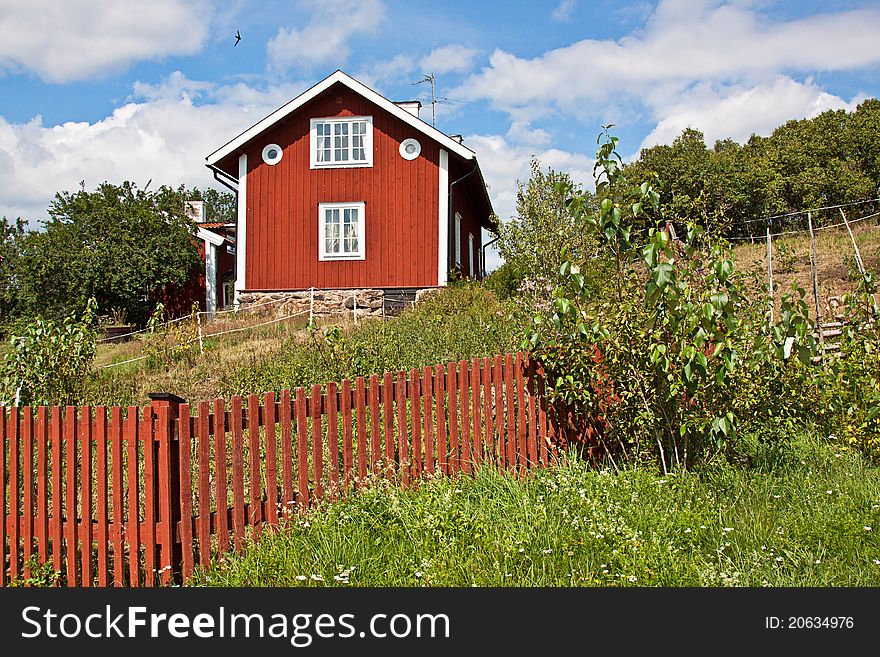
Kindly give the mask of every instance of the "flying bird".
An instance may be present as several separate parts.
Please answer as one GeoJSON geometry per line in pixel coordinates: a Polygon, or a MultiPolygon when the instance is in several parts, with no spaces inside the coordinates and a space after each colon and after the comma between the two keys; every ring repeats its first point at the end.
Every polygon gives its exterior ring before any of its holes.
{"type": "Polygon", "coordinates": [[[235,38],[236,40],[234,46],[237,46],[239,42],[241,39],[240,31],[238,29],[236,32],[235,38]]]}

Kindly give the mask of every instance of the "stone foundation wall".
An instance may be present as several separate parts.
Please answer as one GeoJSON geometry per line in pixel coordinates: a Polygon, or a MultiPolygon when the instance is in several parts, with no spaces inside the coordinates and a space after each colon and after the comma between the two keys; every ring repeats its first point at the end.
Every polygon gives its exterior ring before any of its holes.
{"type": "Polygon", "coordinates": [[[340,290],[326,290],[278,292],[245,292],[240,295],[239,302],[244,310],[251,308],[256,312],[262,312],[278,317],[286,316],[301,312],[307,313],[313,302],[313,314],[318,317],[353,315],[356,307],[358,317],[396,315],[403,309],[422,299],[435,289],[377,289],[340,290]],[[313,294],[313,301],[309,300],[313,294]]]}

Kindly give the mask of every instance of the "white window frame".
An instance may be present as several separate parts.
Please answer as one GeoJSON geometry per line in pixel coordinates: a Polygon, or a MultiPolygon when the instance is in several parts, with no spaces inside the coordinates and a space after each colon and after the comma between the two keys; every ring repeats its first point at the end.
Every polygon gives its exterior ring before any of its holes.
{"type": "Polygon", "coordinates": [[[318,208],[318,237],[319,261],[358,260],[365,260],[365,202],[340,202],[338,203],[319,203],[318,208]],[[325,211],[334,209],[342,210],[349,209],[356,209],[358,213],[357,231],[358,251],[351,253],[328,253],[326,249],[326,230],[325,211]]]}
{"type": "Polygon", "coordinates": [[[455,261],[456,266],[461,266],[461,217],[460,213],[456,212],[454,225],[455,261]]]}
{"type": "Polygon", "coordinates": [[[474,279],[475,269],[475,241],[473,233],[468,232],[469,242],[469,276],[474,279]]]}
{"type": "MultiPolygon", "coordinates": [[[[373,129],[372,116],[348,116],[338,117],[314,118],[310,120],[310,169],[337,168],[361,168],[373,166],[373,129]],[[351,124],[365,122],[366,128],[363,147],[366,160],[361,161],[332,159],[328,161],[318,161],[317,153],[318,125],[327,123],[332,126],[343,124],[349,124],[347,150],[350,157],[352,149],[352,133],[351,124]]],[[[332,143],[330,149],[331,158],[335,156],[335,149],[332,143]]],[[[335,137],[331,133],[330,140],[335,137]]]]}

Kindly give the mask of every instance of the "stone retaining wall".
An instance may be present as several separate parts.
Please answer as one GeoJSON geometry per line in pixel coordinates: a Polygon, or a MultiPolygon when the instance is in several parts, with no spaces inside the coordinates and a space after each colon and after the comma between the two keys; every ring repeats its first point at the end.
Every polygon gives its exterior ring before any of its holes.
{"type": "Polygon", "coordinates": [[[412,302],[417,302],[435,289],[379,289],[340,290],[326,290],[278,292],[245,292],[240,295],[239,299],[242,309],[261,304],[266,304],[264,308],[253,308],[254,312],[264,311],[268,314],[281,317],[301,312],[308,312],[312,303],[314,316],[327,317],[337,315],[353,315],[356,307],[358,317],[395,315],[412,302]]]}

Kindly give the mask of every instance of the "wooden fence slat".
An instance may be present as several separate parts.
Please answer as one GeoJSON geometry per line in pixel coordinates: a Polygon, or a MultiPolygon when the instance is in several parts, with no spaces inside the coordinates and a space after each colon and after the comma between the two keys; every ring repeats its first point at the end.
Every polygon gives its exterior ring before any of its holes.
{"type": "Polygon", "coordinates": [[[522,352],[518,352],[516,356],[514,369],[517,401],[517,453],[518,463],[521,470],[525,470],[527,466],[527,449],[526,440],[527,430],[525,425],[526,419],[525,396],[523,374],[524,369],[522,352]]]}
{"type": "Polygon", "coordinates": [[[381,458],[380,410],[379,395],[379,386],[378,375],[370,375],[369,384],[369,400],[371,427],[371,471],[374,476],[379,474],[379,465],[381,458]]]}
{"type": "Polygon", "coordinates": [[[398,454],[398,467],[397,472],[398,480],[401,486],[408,486],[409,482],[409,461],[407,445],[408,439],[407,431],[406,376],[405,372],[399,371],[397,374],[397,382],[396,391],[398,446],[397,450],[398,454]]]}
{"type": "Polygon", "coordinates": [[[433,376],[431,367],[425,366],[422,371],[422,395],[424,416],[425,468],[429,474],[434,474],[435,470],[433,406],[433,376]]]}
{"type": "Polygon", "coordinates": [[[412,475],[416,480],[421,477],[422,467],[422,449],[421,428],[422,422],[421,413],[419,369],[412,369],[410,373],[410,384],[409,393],[412,439],[412,451],[411,455],[412,467],[412,475]]]}
{"type": "Polygon", "coordinates": [[[85,587],[92,586],[92,470],[92,409],[87,406],[81,408],[80,423],[80,434],[81,460],[79,465],[81,484],[81,499],[80,503],[81,517],[79,524],[80,531],[81,585],[85,587]]]}
{"type": "Polygon", "coordinates": [[[338,412],[337,401],[338,397],[337,384],[330,381],[327,385],[327,393],[326,397],[327,405],[326,411],[327,419],[328,472],[329,499],[334,500],[338,496],[339,488],[338,427],[338,412]]]}
{"type": "Polygon", "coordinates": [[[19,431],[20,409],[12,406],[7,419],[7,433],[9,444],[9,481],[8,485],[9,507],[9,526],[7,531],[9,543],[9,582],[15,582],[19,576],[19,549],[20,527],[19,504],[19,450],[20,436],[19,431]]]}
{"type": "Polygon", "coordinates": [[[58,406],[53,406],[50,422],[51,462],[52,499],[50,531],[51,537],[52,567],[55,572],[61,574],[64,562],[63,555],[63,506],[64,502],[63,489],[63,475],[64,471],[62,453],[63,440],[62,435],[62,409],[58,406]]]}
{"type": "MultiPolygon", "coordinates": [[[[199,565],[204,568],[210,566],[211,523],[210,434],[209,417],[210,413],[209,402],[203,401],[198,403],[198,415],[196,419],[197,460],[198,464],[197,489],[198,499],[198,515],[196,525],[198,543],[199,565]]],[[[220,508],[218,496],[217,517],[226,515],[227,507],[220,508]]],[[[183,516],[182,521],[187,524],[191,524],[191,517],[183,516]]],[[[215,482],[219,490],[220,482],[218,477],[215,482]]],[[[222,483],[225,491],[225,479],[222,483]]],[[[183,442],[180,449],[183,451],[183,442]]]]}
{"type": "Polygon", "coordinates": [[[471,447],[472,455],[472,463],[475,469],[480,464],[483,451],[481,425],[481,381],[480,360],[475,358],[470,362],[470,374],[472,413],[471,411],[472,422],[471,447]]]}
{"type": "Polygon", "coordinates": [[[484,432],[484,448],[483,457],[493,462],[495,461],[493,450],[494,450],[492,408],[492,399],[491,376],[492,367],[490,358],[487,357],[482,359],[481,363],[482,367],[483,408],[484,432]]]}
{"type": "Polygon", "coordinates": [[[307,509],[309,505],[309,494],[308,485],[309,481],[308,462],[308,434],[306,414],[306,399],[304,387],[297,387],[296,392],[297,447],[298,503],[301,509],[307,509]]]}
{"type": "Polygon", "coordinates": [[[311,414],[312,436],[312,454],[313,476],[314,480],[313,489],[313,495],[316,500],[323,500],[325,492],[323,481],[324,480],[323,465],[323,452],[322,403],[321,386],[316,384],[311,387],[311,414]]]}
{"type": "Polygon", "coordinates": [[[20,430],[22,461],[22,544],[23,575],[26,580],[30,578],[31,572],[30,566],[34,543],[33,526],[34,511],[33,488],[33,409],[29,406],[24,406],[22,411],[20,430]]]}
{"type": "Polygon", "coordinates": [[[141,420],[141,441],[143,446],[144,474],[144,534],[142,538],[145,548],[144,571],[145,587],[155,587],[157,566],[156,554],[157,550],[156,524],[157,516],[157,500],[155,433],[154,415],[152,406],[145,406],[141,420]]]}
{"type": "Polygon", "coordinates": [[[466,474],[470,474],[472,470],[472,455],[471,432],[470,405],[469,389],[470,387],[469,378],[469,365],[467,360],[461,360],[458,364],[460,417],[461,425],[461,468],[466,474]]]}
{"type": "Polygon", "coordinates": [[[264,425],[266,452],[266,521],[270,526],[277,527],[279,518],[278,505],[277,458],[277,450],[275,402],[275,396],[272,391],[264,394],[264,425]]]}
{"type": "Polygon", "coordinates": [[[6,408],[0,409],[0,586],[6,586],[7,582],[6,577],[6,568],[7,542],[6,538],[7,530],[7,515],[6,511],[7,489],[7,478],[6,457],[11,448],[7,434],[7,417],[6,408]]]}
{"type": "Polygon", "coordinates": [[[261,456],[260,441],[260,402],[258,394],[249,394],[248,399],[248,434],[250,465],[249,469],[250,509],[248,524],[252,529],[253,539],[258,538],[261,532],[262,520],[261,456]]]}
{"type": "Polygon", "coordinates": [[[232,439],[233,493],[233,528],[234,548],[237,553],[242,549],[245,529],[243,445],[243,430],[242,397],[237,395],[232,397],[231,422],[232,439]]]}
{"type": "MultiPolygon", "coordinates": [[[[193,516],[192,457],[192,423],[189,404],[181,404],[179,408],[178,425],[179,456],[180,532],[181,573],[184,583],[193,575],[194,567],[193,516]]],[[[199,422],[204,414],[206,425],[209,412],[208,402],[201,402],[198,407],[199,422]]],[[[197,444],[201,447],[201,437],[197,431],[197,444]]],[[[202,551],[203,547],[199,536],[199,550],[202,551]]],[[[199,475],[201,480],[201,459],[198,460],[200,468],[199,475]]],[[[201,484],[198,496],[201,504],[201,484]]]]}
{"type": "Polygon", "coordinates": [[[280,413],[282,449],[282,487],[283,517],[288,518],[293,510],[293,506],[295,501],[293,489],[293,478],[292,474],[293,466],[292,421],[292,406],[290,390],[286,389],[281,391],[280,413]]]}
{"type": "Polygon", "coordinates": [[[363,377],[359,376],[355,381],[356,432],[357,436],[358,452],[357,456],[359,485],[367,477],[368,469],[368,457],[366,427],[366,418],[365,381],[363,377]]]}
{"type": "MultiPolygon", "coordinates": [[[[217,511],[216,531],[218,539],[218,550],[221,555],[229,550],[229,525],[228,518],[229,508],[227,466],[227,443],[226,436],[228,428],[226,422],[225,400],[216,398],[213,411],[215,448],[214,452],[215,464],[215,484],[216,488],[215,501],[215,507],[217,511]]],[[[202,550],[201,544],[198,549],[202,550]]]]}
{"type": "Polygon", "coordinates": [[[114,530],[113,535],[113,586],[120,587],[124,585],[125,578],[124,574],[125,556],[124,542],[125,538],[124,519],[124,496],[122,448],[123,437],[122,422],[122,408],[118,406],[113,406],[111,412],[109,435],[112,465],[111,466],[112,513],[114,530]]]}
{"type": "Polygon", "coordinates": [[[539,397],[538,416],[538,427],[539,457],[542,465],[546,467],[548,464],[548,441],[547,420],[546,399],[545,395],[546,391],[544,378],[541,375],[538,379],[538,393],[539,397]]]}
{"type": "Polygon", "coordinates": [[[437,454],[438,466],[439,471],[446,474],[450,473],[447,451],[446,416],[445,409],[445,388],[444,384],[445,374],[445,370],[444,366],[439,364],[435,366],[435,385],[436,433],[437,454]]]}
{"type": "MultiPolygon", "coordinates": [[[[37,454],[37,472],[36,476],[37,494],[36,504],[37,508],[36,520],[37,554],[40,564],[45,564],[49,562],[48,544],[49,540],[48,507],[48,486],[50,479],[47,456],[49,431],[48,422],[48,407],[40,406],[37,411],[36,428],[37,454]]],[[[0,541],[0,546],[5,546],[5,542],[0,541]]],[[[0,500],[6,499],[0,495],[0,500]]]]}
{"type": "Polygon", "coordinates": [[[158,551],[158,567],[159,582],[166,586],[172,584],[175,573],[173,573],[174,529],[173,525],[174,513],[173,490],[176,486],[175,478],[177,477],[172,468],[172,424],[171,409],[167,403],[154,408],[153,438],[156,457],[155,472],[157,491],[156,523],[158,551]]]}
{"type": "Polygon", "coordinates": [[[66,453],[66,479],[65,483],[66,501],[66,546],[67,584],[70,588],[77,586],[77,555],[77,521],[78,517],[77,506],[77,407],[67,405],[64,426],[66,453]]]}
{"type": "Polygon", "coordinates": [[[497,467],[503,470],[506,466],[506,444],[503,421],[504,413],[504,400],[502,358],[501,354],[494,357],[493,370],[493,396],[495,407],[495,436],[497,467]]]}
{"type": "Polygon", "coordinates": [[[139,478],[139,434],[140,430],[139,411],[138,406],[129,406],[125,425],[127,444],[127,466],[128,472],[127,479],[128,511],[128,531],[127,538],[129,558],[129,586],[138,586],[140,581],[140,548],[139,523],[140,519],[139,500],[140,483],[139,478]]]}
{"type": "Polygon", "coordinates": [[[528,400],[528,433],[527,437],[528,441],[529,467],[534,468],[538,466],[537,431],[536,400],[537,389],[536,387],[534,362],[530,358],[526,361],[528,400]]]}
{"type": "Polygon", "coordinates": [[[507,417],[507,452],[506,456],[507,468],[511,470],[515,469],[516,465],[516,426],[514,382],[515,377],[513,369],[514,363],[512,354],[506,354],[503,371],[506,393],[506,405],[505,410],[507,417]]]}
{"type": "Polygon", "coordinates": [[[460,469],[459,438],[458,408],[457,395],[457,381],[456,362],[449,362],[447,366],[446,385],[447,401],[448,423],[449,455],[450,473],[457,474],[460,469]]]}
{"type": "Polygon", "coordinates": [[[341,397],[342,401],[343,441],[343,488],[347,490],[351,487],[352,483],[354,465],[353,446],[352,418],[351,405],[351,382],[347,379],[342,382],[341,397]]]}
{"type": "Polygon", "coordinates": [[[394,386],[392,372],[385,371],[383,374],[382,397],[382,408],[384,427],[384,444],[385,476],[391,477],[393,472],[393,465],[395,461],[394,414],[393,400],[394,394],[394,386]]]}
{"type": "Polygon", "coordinates": [[[99,405],[95,410],[96,470],[96,481],[97,487],[96,508],[97,530],[95,539],[97,543],[97,567],[98,587],[108,587],[108,501],[107,440],[107,415],[105,406],[99,405]]]}

